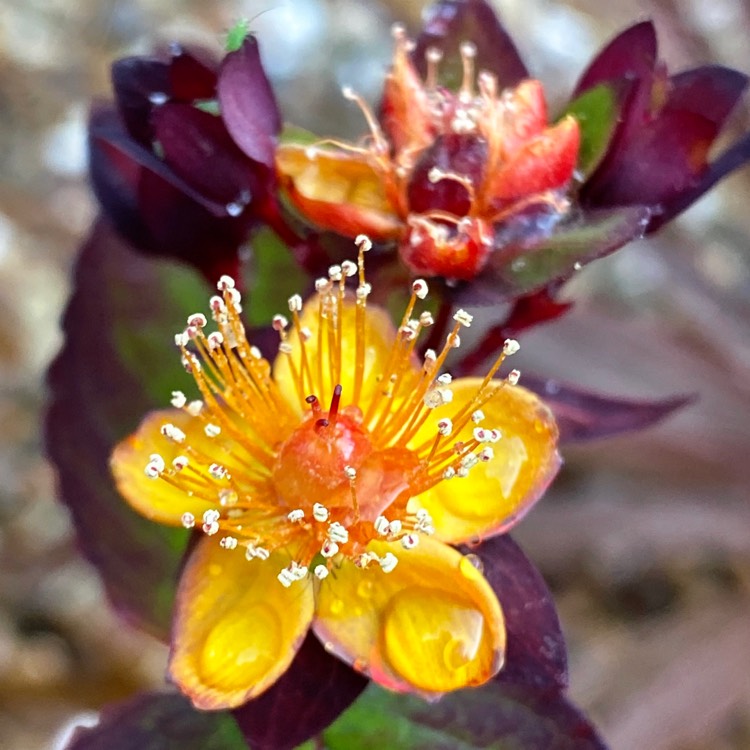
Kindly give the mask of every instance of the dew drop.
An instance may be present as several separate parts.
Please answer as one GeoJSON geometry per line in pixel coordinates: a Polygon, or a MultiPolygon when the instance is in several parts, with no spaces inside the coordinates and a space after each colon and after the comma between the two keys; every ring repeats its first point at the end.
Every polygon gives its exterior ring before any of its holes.
{"type": "Polygon", "coordinates": [[[164,104],[168,101],[168,97],[166,93],[162,92],[151,92],[148,96],[149,102],[155,106],[159,106],[164,104]]]}
{"type": "Polygon", "coordinates": [[[244,204],[234,201],[226,204],[225,208],[228,214],[232,217],[236,217],[240,215],[244,209],[244,204]]]}

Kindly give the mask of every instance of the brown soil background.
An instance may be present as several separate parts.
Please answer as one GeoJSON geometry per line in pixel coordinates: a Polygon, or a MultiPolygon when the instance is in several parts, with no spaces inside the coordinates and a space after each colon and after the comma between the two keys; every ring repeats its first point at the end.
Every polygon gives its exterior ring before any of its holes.
{"type": "MultiPolygon", "coordinates": [[[[590,712],[615,750],[747,750],[750,746],[750,422],[750,168],[728,180],[669,229],[583,271],[567,288],[578,309],[562,321],[523,338],[522,367],[614,393],[650,397],[697,391],[701,401],[648,432],[567,450],[567,465],[556,486],[522,525],[517,536],[553,586],[570,643],[573,697],[590,712]]],[[[0,746],[14,750],[48,748],[75,717],[91,717],[103,703],[162,683],[164,648],[119,623],[108,607],[95,572],[78,556],[67,513],[55,500],[54,473],[40,451],[40,418],[45,402],[44,369],[60,343],[58,320],[68,293],[70,264],[95,210],[85,177],[85,115],[90,98],[108,92],[108,62],[122,54],[147,51],[156,40],[187,39],[217,48],[232,19],[272,8],[253,23],[269,53],[276,51],[276,75],[286,118],[318,132],[353,136],[363,129],[358,114],[338,96],[339,85],[349,82],[373,100],[390,51],[388,27],[396,18],[415,25],[421,3],[338,0],[216,0],[0,0],[0,746]]],[[[750,7],[742,0],[624,0],[620,3],[507,0],[498,3],[530,66],[546,82],[552,101],[563,101],[577,74],[600,44],[631,21],[650,15],[658,25],[662,55],[673,71],[712,60],[750,72],[750,7]]],[[[729,135],[750,128],[750,99],[734,117],[729,135]]]]}

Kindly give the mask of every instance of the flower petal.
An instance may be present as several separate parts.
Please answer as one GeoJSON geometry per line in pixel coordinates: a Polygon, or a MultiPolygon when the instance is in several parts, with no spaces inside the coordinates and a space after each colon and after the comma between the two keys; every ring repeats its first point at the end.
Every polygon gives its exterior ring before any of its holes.
{"type": "Polygon", "coordinates": [[[137,431],[117,445],[112,455],[111,466],[118,489],[132,507],[147,518],[160,523],[180,527],[182,513],[189,512],[198,517],[212,506],[196,495],[191,496],[162,480],[149,478],[144,471],[152,453],[160,454],[168,468],[174,459],[185,451],[182,446],[165,438],[161,433],[162,425],[170,422],[186,434],[185,443],[227,468],[230,474],[241,471],[251,459],[244,455],[240,458],[241,446],[234,443],[232,453],[222,448],[221,443],[206,436],[204,429],[205,423],[183,411],[174,409],[154,411],[146,416],[137,431]]]}
{"type": "Polygon", "coordinates": [[[501,666],[505,647],[505,630],[500,606],[489,584],[467,558],[452,548],[430,538],[424,538],[416,548],[406,551],[396,542],[371,542],[367,549],[381,557],[390,552],[400,559],[395,569],[386,574],[376,564],[362,570],[346,559],[319,586],[316,602],[316,617],[313,628],[328,650],[387,688],[433,696],[463,687],[482,684],[492,677],[501,666]]]}
{"type": "MultiPolygon", "coordinates": [[[[444,480],[412,501],[427,510],[432,516],[436,537],[450,543],[458,543],[495,534],[510,528],[523,516],[543,493],[557,472],[561,461],[556,449],[558,432],[552,413],[536,395],[518,386],[504,386],[481,408],[486,417],[480,426],[501,431],[502,438],[492,446],[494,457],[473,467],[467,477],[444,480]]],[[[481,381],[477,378],[462,378],[454,381],[451,387],[454,394],[453,405],[458,408],[472,399],[481,381]]],[[[427,421],[414,440],[415,445],[434,439],[435,425],[427,421]]],[[[450,437],[453,441],[470,440],[476,425],[470,421],[468,426],[450,437]]]]}
{"type": "Polygon", "coordinates": [[[234,708],[265,691],[286,671],[304,639],[313,616],[313,594],[310,579],[303,579],[286,588],[277,579],[278,572],[292,561],[287,551],[274,551],[267,560],[246,561],[243,549],[223,550],[215,538],[205,538],[197,546],[188,561],[179,586],[173,630],[173,642],[168,674],[199,709],[234,708]]]}
{"type": "Polygon", "coordinates": [[[397,237],[403,228],[384,190],[382,178],[371,165],[367,155],[319,149],[309,146],[286,144],[279,147],[276,154],[276,167],[280,181],[292,203],[305,219],[321,228],[331,230],[352,237],[364,232],[376,241],[397,237]]]}
{"type": "MultiPolygon", "coordinates": [[[[316,295],[306,302],[300,315],[301,326],[310,329],[311,337],[305,343],[306,358],[313,364],[311,368],[314,380],[311,392],[299,393],[290,363],[290,356],[297,372],[301,370],[301,349],[297,328],[290,332],[288,339],[293,351],[293,355],[279,354],[274,362],[273,379],[289,404],[296,405],[300,413],[310,408],[302,400],[309,395],[315,395],[326,409],[337,383],[333,382],[327,365],[318,371],[314,363],[318,362],[329,363],[331,355],[327,334],[319,337],[320,322],[319,315],[319,297],[316,295]]],[[[388,362],[395,342],[396,332],[386,311],[376,306],[369,305],[366,312],[365,325],[364,371],[359,404],[366,406],[380,387],[377,376],[383,372],[388,362]]],[[[355,340],[356,322],[356,303],[346,299],[341,310],[341,362],[356,362],[355,340]]],[[[354,391],[355,373],[353,367],[342,367],[340,382],[342,389],[342,404],[351,403],[354,391]]]]}

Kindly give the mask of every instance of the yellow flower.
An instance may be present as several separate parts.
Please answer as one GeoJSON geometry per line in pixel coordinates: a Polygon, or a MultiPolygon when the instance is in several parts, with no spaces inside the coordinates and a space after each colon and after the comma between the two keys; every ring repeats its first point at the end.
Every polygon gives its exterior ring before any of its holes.
{"type": "Polygon", "coordinates": [[[281,340],[273,368],[247,340],[240,316],[240,297],[231,279],[223,277],[210,305],[218,329],[208,334],[206,316],[195,314],[175,340],[203,398],[191,402],[180,392],[173,393],[173,409],[148,414],[137,432],[115,448],[111,464],[120,492],[137,511],[160,523],[202,529],[204,534],[189,557],[178,590],[169,673],[200,709],[235,707],[263,692],[286,671],[310,626],[328,650],[384,686],[430,697],[490,679],[503,665],[505,626],[498,598],[471,560],[449,545],[480,539],[509,528],[543,492],[559,466],[556,425],[548,409],[531,393],[516,385],[517,370],[502,380],[492,379],[506,357],[518,348],[512,340],[485,378],[450,379],[443,364],[472,317],[460,310],[441,352],[428,350],[420,363],[415,347],[422,330],[432,324],[430,313],[415,310],[428,291],[425,281],[416,280],[401,325],[395,330],[384,310],[366,306],[370,288],[365,279],[364,256],[370,241],[360,236],[358,263],[347,261],[316,283],[317,294],[304,305],[298,295],[289,300],[290,319],[277,315],[273,322],[281,340]],[[357,277],[354,294],[346,289],[347,277],[357,277]]]}

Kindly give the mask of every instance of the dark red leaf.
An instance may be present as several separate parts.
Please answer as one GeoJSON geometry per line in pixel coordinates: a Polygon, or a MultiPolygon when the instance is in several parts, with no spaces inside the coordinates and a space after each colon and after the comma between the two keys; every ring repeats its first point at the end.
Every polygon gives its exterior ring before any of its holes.
{"type": "Polygon", "coordinates": [[[644,21],[630,27],[615,37],[600,51],[580,78],[574,90],[573,98],[601,83],[614,82],[621,78],[638,79],[649,77],[656,64],[657,58],[657,43],[655,27],[651,21],[644,21]]]}
{"type": "Polygon", "coordinates": [[[103,712],[98,724],[92,728],[77,728],[64,750],[245,750],[247,747],[230,715],[225,712],[200,712],[193,709],[188,700],[179,695],[166,693],[143,693],[125,702],[108,706],[103,712]]]}
{"type": "Polygon", "coordinates": [[[250,158],[271,168],[274,163],[276,138],[281,128],[281,118],[273,91],[263,68],[257,40],[249,34],[238,51],[228,53],[221,64],[218,83],[218,95],[222,117],[229,132],[237,144],[250,158]]]}
{"type": "Polygon", "coordinates": [[[338,659],[328,654],[314,635],[309,633],[287,672],[266,692],[233,712],[239,726],[253,750],[285,750],[293,748],[320,732],[339,716],[360,694],[368,684],[368,680],[338,659]]]}
{"type": "Polygon", "coordinates": [[[46,420],[46,450],[57,471],[60,495],[70,511],[83,555],[98,568],[109,596],[115,607],[132,621],[162,638],[168,634],[175,583],[187,537],[184,531],[155,524],[135,514],[116,492],[109,468],[109,458],[113,445],[133,430],[146,411],[167,404],[171,388],[189,388],[189,380],[174,353],[172,334],[198,303],[198,292],[202,299],[205,290],[186,269],[155,262],[132,251],[106,221],[100,220],[83,246],[75,270],[73,293],[63,320],[64,345],[48,372],[50,403],[46,420]]]}
{"type": "Polygon", "coordinates": [[[669,416],[677,410],[694,402],[696,397],[692,395],[680,395],[658,400],[637,400],[608,396],[584,390],[572,385],[523,373],[524,386],[538,393],[552,410],[559,426],[561,443],[574,443],[607,437],[648,428],[669,416]]]}
{"type": "Polygon", "coordinates": [[[238,213],[247,205],[258,188],[258,181],[254,165],[234,143],[219,117],[200,110],[189,104],[175,102],[166,104],[153,111],[153,122],[156,136],[163,150],[165,160],[175,174],[202,194],[219,203],[233,205],[238,213]]]}
{"type": "Polygon", "coordinates": [[[461,60],[459,48],[463,41],[473,42],[477,46],[476,69],[489,71],[497,76],[500,88],[516,85],[521,80],[530,76],[510,36],[501,23],[491,5],[485,0],[438,0],[423,11],[424,20],[421,32],[417,38],[413,58],[415,65],[423,77],[426,73],[425,53],[429,47],[440,48],[444,54],[440,67],[440,79],[452,88],[457,88],[461,81],[461,60]]]}
{"type": "Polygon", "coordinates": [[[193,48],[185,48],[175,42],[170,49],[172,56],[169,68],[169,76],[172,94],[175,99],[187,102],[214,98],[216,93],[217,71],[217,64],[210,54],[201,49],[193,48]]]}
{"type": "Polygon", "coordinates": [[[506,534],[488,540],[473,548],[464,548],[464,552],[474,554],[481,560],[483,572],[499,599],[506,619],[507,639],[506,663],[496,679],[501,682],[557,691],[566,687],[568,680],[566,647],[553,599],[541,575],[517,544],[506,534]]]}
{"type": "Polygon", "coordinates": [[[153,105],[152,97],[171,97],[171,88],[169,68],[167,63],[156,58],[138,56],[122,58],[114,62],[111,68],[111,77],[119,112],[130,136],[143,145],[150,149],[153,138],[153,133],[150,122],[150,116],[153,105]]]}
{"type": "Polygon", "coordinates": [[[717,65],[709,65],[682,72],[670,77],[668,99],[666,105],[666,110],[686,111],[701,115],[715,125],[714,137],[718,134],[724,123],[741,98],[748,85],[748,76],[736,70],[717,65]]]}

